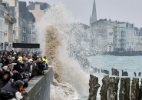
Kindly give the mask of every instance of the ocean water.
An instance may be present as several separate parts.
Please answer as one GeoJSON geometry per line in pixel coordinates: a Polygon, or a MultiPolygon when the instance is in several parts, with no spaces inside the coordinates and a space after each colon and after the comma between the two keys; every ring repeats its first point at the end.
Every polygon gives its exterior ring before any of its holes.
{"type": "Polygon", "coordinates": [[[97,67],[97,68],[109,70],[109,71],[111,75],[111,69],[114,68],[119,70],[119,76],[122,76],[122,70],[126,71],[128,72],[128,76],[131,77],[135,77],[134,74],[134,72],[138,73],[141,72],[142,74],[142,56],[120,56],[104,55],[97,55],[99,56],[94,56],[88,57],[88,59],[90,63],[93,67],[97,67]]]}

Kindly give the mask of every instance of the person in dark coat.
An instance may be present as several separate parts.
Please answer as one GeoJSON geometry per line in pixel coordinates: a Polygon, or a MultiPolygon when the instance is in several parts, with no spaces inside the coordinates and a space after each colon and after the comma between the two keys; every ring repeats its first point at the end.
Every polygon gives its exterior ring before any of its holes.
{"type": "Polygon", "coordinates": [[[15,98],[19,100],[23,98],[21,93],[20,92],[21,89],[23,88],[24,82],[20,80],[18,80],[18,81],[6,84],[1,90],[1,94],[0,99],[2,100],[6,100],[6,98],[9,99],[15,98]],[[2,94],[3,94],[3,95],[2,96],[2,94]]]}
{"type": "Polygon", "coordinates": [[[6,71],[5,72],[1,72],[0,84],[0,88],[1,88],[7,84],[10,80],[11,79],[11,75],[10,72],[6,71]]]}
{"type": "Polygon", "coordinates": [[[9,60],[5,57],[2,57],[1,64],[2,62],[2,66],[1,67],[7,66],[9,64],[9,60]]]}
{"type": "Polygon", "coordinates": [[[20,80],[24,81],[22,80],[26,79],[26,77],[24,73],[24,69],[22,67],[19,72],[18,70],[17,72],[13,74],[12,79],[14,79],[14,81],[20,80]]]}

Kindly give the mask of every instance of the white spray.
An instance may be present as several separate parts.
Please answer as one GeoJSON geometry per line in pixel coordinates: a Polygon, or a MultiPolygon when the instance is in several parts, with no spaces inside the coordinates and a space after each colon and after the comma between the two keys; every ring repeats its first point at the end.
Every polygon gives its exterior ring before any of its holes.
{"type": "Polygon", "coordinates": [[[41,48],[43,52],[43,55],[46,55],[49,61],[49,62],[53,67],[55,73],[54,78],[55,76],[55,79],[51,88],[51,100],[76,100],[77,93],[81,96],[88,96],[89,87],[88,85],[89,79],[89,75],[83,71],[78,62],[68,56],[67,45],[68,47],[68,37],[69,39],[68,34],[70,29],[70,25],[74,23],[75,22],[73,18],[66,10],[64,6],[61,4],[57,4],[48,9],[43,17],[36,27],[39,39],[40,45],[41,43],[41,48]]]}

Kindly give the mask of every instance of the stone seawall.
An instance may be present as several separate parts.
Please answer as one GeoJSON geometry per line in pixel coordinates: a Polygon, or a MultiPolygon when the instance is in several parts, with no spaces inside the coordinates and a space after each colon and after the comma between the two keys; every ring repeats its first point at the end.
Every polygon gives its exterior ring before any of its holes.
{"type": "Polygon", "coordinates": [[[46,74],[41,76],[37,76],[33,78],[29,81],[29,85],[27,89],[28,95],[25,99],[24,97],[24,100],[50,100],[50,85],[53,79],[53,73],[54,75],[53,70],[52,68],[49,68],[46,73],[46,74]]]}

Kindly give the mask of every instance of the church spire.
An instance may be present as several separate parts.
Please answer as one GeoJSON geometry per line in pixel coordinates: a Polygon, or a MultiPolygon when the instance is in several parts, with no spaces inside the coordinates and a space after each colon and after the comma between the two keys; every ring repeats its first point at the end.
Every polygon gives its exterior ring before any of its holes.
{"type": "Polygon", "coordinates": [[[94,1],[92,13],[90,20],[90,25],[97,21],[97,17],[96,6],[95,0],[94,1]]]}

